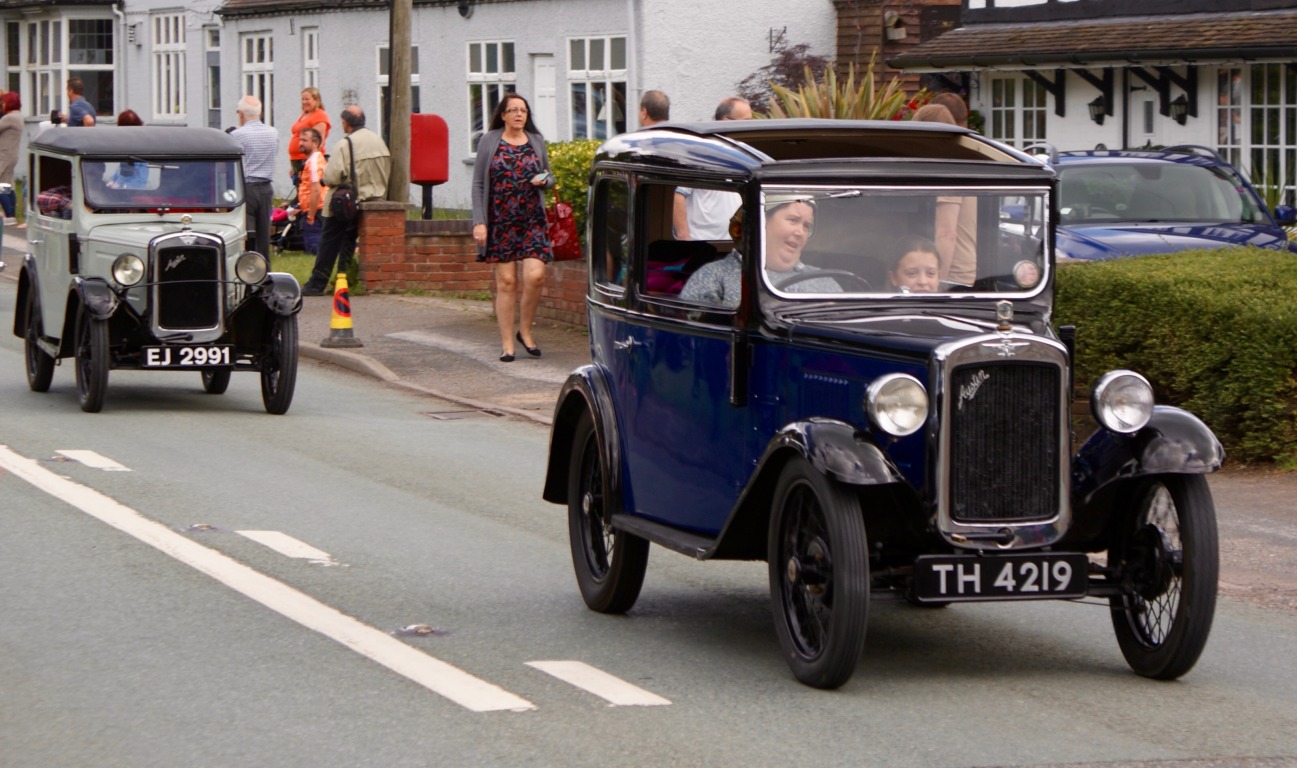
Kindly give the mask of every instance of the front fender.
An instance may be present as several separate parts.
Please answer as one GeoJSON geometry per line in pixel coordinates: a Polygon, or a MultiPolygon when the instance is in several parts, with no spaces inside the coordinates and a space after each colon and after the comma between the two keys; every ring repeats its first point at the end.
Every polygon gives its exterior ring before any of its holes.
{"type": "Polygon", "coordinates": [[[101,279],[75,277],[73,283],[75,291],[82,307],[96,320],[107,320],[111,318],[120,303],[118,295],[108,283],[101,279]]]}
{"type": "Polygon", "coordinates": [[[582,413],[587,411],[591,413],[604,464],[610,498],[605,500],[611,512],[621,512],[620,441],[617,436],[615,410],[604,369],[592,364],[578,367],[569,375],[558,396],[553,417],[545,483],[541,498],[552,503],[567,505],[568,501],[568,483],[574,428],[582,413]]]}
{"type": "Polygon", "coordinates": [[[1207,474],[1219,469],[1224,459],[1224,449],[1214,434],[1198,417],[1182,409],[1169,406],[1155,406],[1150,423],[1134,435],[1124,435],[1101,429],[1092,434],[1073,458],[1073,507],[1083,506],[1106,486],[1116,481],[1154,474],[1207,474]]]}
{"type": "Polygon", "coordinates": [[[272,273],[267,274],[266,282],[260,286],[259,295],[269,310],[274,314],[280,316],[290,316],[299,312],[302,307],[301,287],[295,277],[287,273],[272,273]]]}
{"type": "Polygon", "coordinates": [[[823,419],[812,419],[788,424],[775,435],[768,445],[760,463],[764,466],[770,457],[788,448],[795,450],[807,459],[819,471],[844,483],[852,485],[877,485],[899,482],[903,477],[878,447],[869,441],[866,434],[852,425],[840,421],[823,419]]]}
{"type": "Polygon", "coordinates": [[[18,284],[16,297],[13,330],[14,335],[18,337],[25,337],[27,329],[27,315],[25,311],[27,296],[31,294],[36,302],[35,307],[37,314],[40,310],[39,298],[40,294],[35,265],[33,256],[26,254],[18,278],[18,284]]]}

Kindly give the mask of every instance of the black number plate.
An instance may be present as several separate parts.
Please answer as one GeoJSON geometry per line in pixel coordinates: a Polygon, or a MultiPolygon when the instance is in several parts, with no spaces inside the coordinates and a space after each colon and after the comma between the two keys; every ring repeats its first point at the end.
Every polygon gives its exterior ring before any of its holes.
{"type": "Polygon", "coordinates": [[[204,345],[202,346],[163,346],[142,348],[142,365],[146,368],[196,368],[216,366],[230,366],[233,356],[232,347],[225,345],[204,345]]]}
{"type": "Polygon", "coordinates": [[[1081,553],[1050,553],[998,554],[983,555],[922,556],[916,560],[913,574],[915,595],[919,600],[939,602],[1010,600],[1080,597],[1087,593],[1089,559],[1081,553]]]}

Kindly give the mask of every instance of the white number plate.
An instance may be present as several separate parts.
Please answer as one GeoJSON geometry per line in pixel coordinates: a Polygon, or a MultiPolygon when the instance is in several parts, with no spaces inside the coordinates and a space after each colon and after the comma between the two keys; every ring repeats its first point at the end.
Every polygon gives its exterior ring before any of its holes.
{"type": "Polygon", "coordinates": [[[915,596],[924,601],[978,601],[1081,597],[1086,595],[1088,583],[1088,557],[1079,553],[1032,553],[1028,554],[1001,554],[954,556],[926,556],[917,558],[914,569],[915,596]]]}
{"type": "Polygon", "coordinates": [[[143,368],[184,368],[195,367],[228,366],[232,364],[232,347],[224,345],[208,345],[204,346],[176,346],[146,347],[142,348],[143,368]]]}

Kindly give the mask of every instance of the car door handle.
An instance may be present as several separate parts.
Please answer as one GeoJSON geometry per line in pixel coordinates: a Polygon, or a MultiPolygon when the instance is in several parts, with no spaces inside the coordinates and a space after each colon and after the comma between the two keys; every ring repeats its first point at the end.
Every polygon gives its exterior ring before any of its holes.
{"type": "Polygon", "coordinates": [[[628,337],[623,341],[613,341],[613,348],[616,350],[632,350],[637,346],[642,346],[642,342],[639,342],[632,337],[628,337]]]}

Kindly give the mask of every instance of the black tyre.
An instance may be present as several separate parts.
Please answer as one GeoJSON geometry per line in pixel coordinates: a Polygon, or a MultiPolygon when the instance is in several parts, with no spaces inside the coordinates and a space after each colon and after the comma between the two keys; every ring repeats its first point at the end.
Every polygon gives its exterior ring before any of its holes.
{"type": "Polygon", "coordinates": [[[1110,563],[1120,575],[1123,595],[1110,598],[1112,621],[1121,650],[1132,670],[1145,677],[1168,680],[1177,678],[1192,669],[1206,644],[1214,616],[1219,568],[1218,536],[1213,501],[1205,478],[1200,475],[1169,475],[1142,479],[1135,487],[1129,512],[1110,552],[1110,563]]]}
{"type": "Polygon", "coordinates": [[[26,331],[24,339],[27,381],[31,390],[37,392],[47,392],[51,384],[55,363],[55,359],[39,347],[37,340],[43,335],[43,323],[37,305],[34,286],[29,286],[29,292],[25,300],[26,331]]]}
{"type": "Polygon", "coordinates": [[[859,498],[843,485],[823,475],[800,455],[786,465],[777,484],[771,513],[768,550],[772,606],[777,636],[789,666],[800,682],[819,688],[838,688],[852,676],[864,645],[870,595],[870,583],[865,530],[859,498]]]}
{"type": "Polygon", "coordinates": [[[265,409],[269,414],[282,415],[288,411],[293,397],[299,355],[297,317],[292,316],[274,318],[266,350],[261,359],[261,387],[265,409]]]}
{"type": "Polygon", "coordinates": [[[218,395],[224,394],[227,390],[231,379],[232,369],[225,367],[207,368],[202,369],[201,374],[202,383],[205,391],[209,394],[218,395]]]}
{"type": "Polygon", "coordinates": [[[95,318],[82,307],[78,313],[75,340],[76,379],[79,402],[82,410],[88,413],[96,413],[102,410],[106,393],[110,365],[107,321],[95,318]]]}
{"type": "Polygon", "coordinates": [[[590,609],[605,613],[624,613],[634,605],[642,588],[647,565],[649,541],[611,527],[607,475],[591,415],[588,411],[583,413],[575,428],[568,479],[569,535],[575,573],[583,599],[590,609]]]}

